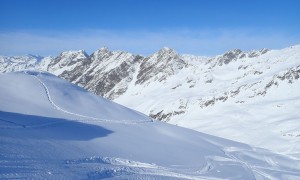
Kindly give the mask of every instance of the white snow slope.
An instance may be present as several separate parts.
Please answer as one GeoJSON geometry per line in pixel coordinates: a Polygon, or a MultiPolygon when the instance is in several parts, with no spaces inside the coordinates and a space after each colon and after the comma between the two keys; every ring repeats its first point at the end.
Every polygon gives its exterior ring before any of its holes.
{"type": "Polygon", "coordinates": [[[300,45],[298,45],[279,50],[271,50],[255,57],[249,57],[251,53],[245,53],[238,50],[230,51],[221,56],[213,58],[208,61],[186,61],[189,65],[182,69],[174,75],[161,82],[157,81],[152,81],[141,85],[137,85],[133,83],[129,84],[127,91],[116,99],[114,101],[121,104],[146,114],[154,115],[163,120],[169,123],[192,129],[213,135],[269,149],[276,152],[295,157],[300,158],[300,45]],[[223,63],[227,56],[233,54],[237,54],[237,59],[232,58],[228,64],[223,63]]]}
{"type": "Polygon", "coordinates": [[[113,179],[300,179],[300,161],[262,149],[220,138],[157,121],[153,121],[144,115],[90,93],[51,74],[29,71],[24,72],[0,74],[0,179],[100,179],[104,178],[113,179]]]}

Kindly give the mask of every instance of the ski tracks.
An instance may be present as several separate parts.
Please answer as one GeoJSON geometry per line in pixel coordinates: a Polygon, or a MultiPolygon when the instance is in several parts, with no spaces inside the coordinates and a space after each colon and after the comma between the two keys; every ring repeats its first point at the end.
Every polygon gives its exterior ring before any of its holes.
{"type": "Polygon", "coordinates": [[[107,157],[98,157],[94,156],[94,157],[79,159],[74,159],[65,161],[65,165],[68,167],[71,167],[75,169],[79,167],[83,167],[87,169],[87,173],[88,179],[97,179],[110,178],[115,179],[113,178],[120,179],[118,178],[125,179],[177,179],[206,180],[211,180],[211,179],[215,180],[218,178],[214,178],[196,173],[191,173],[187,172],[183,169],[177,169],[169,168],[161,166],[154,164],[145,163],[121,158],[107,157]]]}
{"type": "Polygon", "coordinates": [[[25,73],[29,75],[34,77],[43,87],[46,93],[47,98],[50,103],[53,107],[55,109],[64,113],[78,117],[83,119],[78,120],[76,121],[85,122],[102,122],[113,123],[130,124],[137,124],[150,123],[154,121],[152,120],[147,121],[141,120],[142,121],[124,120],[121,121],[117,120],[111,120],[99,118],[88,116],[76,113],[71,112],[64,109],[60,107],[55,103],[51,97],[50,92],[48,88],[44,82],[39,78],[38,79],[37,75],[28,74],[26,71],[25,73]]]}

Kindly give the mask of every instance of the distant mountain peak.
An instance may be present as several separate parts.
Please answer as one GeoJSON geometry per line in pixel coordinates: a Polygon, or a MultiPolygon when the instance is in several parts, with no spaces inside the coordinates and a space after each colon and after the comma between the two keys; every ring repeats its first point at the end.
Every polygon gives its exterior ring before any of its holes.
{"type": "Polygon", "coordinates": [[[32,57],[36,59],[38,60],[36,61],[41,61],[44,57],[39,55],[28,54],[27,56],[32,57]]]}
{"type": "Polygon", "coordinates": [[[242,53],[243,51],[240,49],[234,49],[230,50],[225,53],[224,53],[223,57],[224,56],[228,54],[233,54],[237,55],[242,53]]]}
{"type": "Polygon", "coordinates": [[[89,57],[89,56],[86,52],[85,50],[78,50],[76,51],[67,51],[62,53],[63,56],[73,58],[80,59],[84,59],[89,57]]]}
{"type": "Polygon", "coordinates": [[[109,48],[105,46],[103,47],[102,47],[97,51],[104,52],[110,52],[109,48]]]}
{"type": "Polygon", "coordinates": [[[158,59],[173,58],[178,58],[178,54],[177,53],[174,49],[166,47],[164,47],[160,49],[157,53],[153,54],[153,56],[157,56],[158,58],[158,59]]]}
{"type": "Polygon", "coordinates": [[[168,51],[172,51],[174,49],[167,47],[162,47],[161,50],[168,51]]]}
{"type": "Polygon", "coordinates": [[[262,54],[264,54],[268,52],[270,50],[266,48],[262,48],[259,52],[262,54]]]}
{"type": "Polygon", "coordinates": [[[98,60],[103,58],[108,57],[112,55],[112,53],[109,49],[108,47],[103,47],[94,52],[91,56],[92,59],[98,59],[98,60]]]}
{"type": "Polygon", "coordinates": [[[164,47],[162,48],[157,52],[160,53],[168,53],[166,52],[171,53],[175,53],[177,52],[173,49],[168,47],[164,47]]]}

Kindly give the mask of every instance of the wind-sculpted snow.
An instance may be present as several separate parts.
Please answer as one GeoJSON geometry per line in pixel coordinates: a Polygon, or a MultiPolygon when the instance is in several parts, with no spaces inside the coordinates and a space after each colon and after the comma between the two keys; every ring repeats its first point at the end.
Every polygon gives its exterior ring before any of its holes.
{"type": "Polygon", "coordinates": [[[142,114],[90,93],[53,75],[41,72],[26,71],[15,73],[8,73],[0,75],[0,170],[0,179],[101,179],[105,178],[114,179],[295,179],[300,178],[300,161],[262,149],[205,134],[176,126],[153,120],[142,114]]]}

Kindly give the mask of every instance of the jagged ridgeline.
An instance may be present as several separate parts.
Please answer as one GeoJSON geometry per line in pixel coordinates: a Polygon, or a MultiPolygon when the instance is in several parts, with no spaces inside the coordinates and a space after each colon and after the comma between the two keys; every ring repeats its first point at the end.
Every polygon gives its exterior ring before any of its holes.
{"type": "Polygon", "coordinates": [[[181,55],[169,48],[163,48],[151,56],[145,57],[122,51],[111,51],[105,47],[100,49],[89,55],[84,50],[63,52],[56,57],[45,57],[30,55],[26,56],[0,57],[1,64],[0,71],[3,72],[16,71],[26,69],[37,69],[50,72],[84,88],[93,93],[121,103],[143,112],[154,118],[165,121],[171,120],[173,116],[185,113],[188,106],[191,101],[199,104],[199,108],[204,108],[220,102],[224,102],[231,98],[238,97],[241,91],[249,91],[251,88],[251,93],[245,98],[235,102],[244,103],[248,98],[252,98],[259,95],[265,95],[270,87],[274,85],[279,86],[278,80],[287,80],[291,83],[295,80],[299,78],[299,66],[292,64],[290,66],[281,68],[281,74],[270,71],[280,65],[290,56],[295,52],[299,51],[299,46],[295,46],[279,51],[270,51],[267,49],[263,49],[256,51],[244,52],[239,49],[235,49],[215,57],[204,57],[189,55],[181,55]],[[144,108],[139,108],[124,99],[137,100],[143,96],[150,96],[151,98],[156,99],[155,91],[159,91],[163,96],[166,94],[176,94],[180,95],[167,101],[164,97],[163,102],[157,102],[154,108],[152,103],[144,108]],[[269,80],[262,82],[267,72],[269,80]],[[250,83],[244,82],[249,79],[255,80],[250,83]],[[194,94],[194,96],[185,97],[185,94],[194,94]]]}

